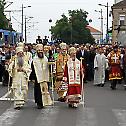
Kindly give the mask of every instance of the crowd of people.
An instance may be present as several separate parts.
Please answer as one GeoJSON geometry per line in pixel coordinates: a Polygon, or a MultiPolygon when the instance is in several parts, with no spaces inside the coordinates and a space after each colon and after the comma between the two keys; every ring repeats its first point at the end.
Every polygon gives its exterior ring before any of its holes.
{"type": "Polygon", "coordinates": [[[126,46],[123,47],[119,47],[118,44],[108,45],[96,45],[84,44],[78,45],[80,44],[69,45],[63,42],[59,44],[45,45],[41,43],[35,44],[25,44],[21,42],[16,45],[11,46],[9,45],[3,45],[0,49],[0,80],[4,86],[9,85],[13,93],[14,103],[14,108],[19,109],[23,107],[27,98],[28,89],[28,85],[31,80],[34,84],[34,94],[35,102],[38,108],[41,109],[46,106],[51,105],[54,103],[53,97],[49,92],[50,87],[56,91],[59,101],[68,103],[68,107],[77,108],[84,94],[83,85],[89,81],[93,81],[93,85],[96,86],[104,87],[106,81],[110,81],[111,84],[110,89],[115,90],[117,84],[124,80],[124,83],[126,83],[126,46]]]}

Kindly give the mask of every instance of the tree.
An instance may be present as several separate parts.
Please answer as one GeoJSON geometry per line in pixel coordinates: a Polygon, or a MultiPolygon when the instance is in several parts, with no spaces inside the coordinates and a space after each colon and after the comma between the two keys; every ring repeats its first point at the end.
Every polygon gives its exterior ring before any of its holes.
{"type": "Polygon", "coordinates": [[[94,39],[91,34],[89,29],[87,29],[87,25],[89,24],[87,20],[86,21],[88,13],[89,12],[84,11],[80,9],[81,10],[75,10],[71,11],[71,10],[68,11],[69,17],[69,19],[66,15],[65,17],[65,14],[61,15],[61,19],[56,21],[56,25],[52,27],[51,28],[50,30],[53,37],[53,39],[59,39],[69,44],[78,43],[78,44],[87,43],[94,43],[94,39]]]}
{"type": "Polygon", "coordinates": [[[13,30],[11,25],[10,20],[7,19],[4,13],[4,8],[6,4],[5,0],[0,0],[0,29],[13,30]]]}

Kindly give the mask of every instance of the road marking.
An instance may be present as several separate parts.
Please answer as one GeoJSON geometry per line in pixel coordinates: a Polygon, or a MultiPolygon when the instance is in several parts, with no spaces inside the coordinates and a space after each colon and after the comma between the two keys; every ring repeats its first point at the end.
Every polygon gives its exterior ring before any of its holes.
{"type": "Polygon", "coordinates": [[[126,110],[115,109],[111,110],[113,111],[117,119],[119,126],[126,126],[126,110]]]}
{"type": "Polygon", "coordinates": [[[19,116],[20,111],[19,110],[15,110],[12,108],[8,109],[0,116],[0,126],[13,126],[13,125],[16,121],[16,120],[19,116]]]}

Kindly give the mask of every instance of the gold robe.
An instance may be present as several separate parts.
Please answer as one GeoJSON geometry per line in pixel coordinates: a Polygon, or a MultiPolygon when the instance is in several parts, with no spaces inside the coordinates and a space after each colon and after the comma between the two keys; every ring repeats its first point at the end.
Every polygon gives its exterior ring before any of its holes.
{"type": "Polygon", "coordinates": [[[9,74],[12,78],[12,87],[11,87],[13,94],[14,101],[14,105],[15,109],[17,107],[22,107],[24,104],[27,98],[28,88],[28,79],[30,75],[31,71],[31,69],[28,63],[24,60],[23,66],[22,68],[26,71],[22,72],[18,72],[17,70],[19,67],[18,65],[16,55],[15,58],[10,64],[8,70],[9,74]]]}
{"type": "Polygon", "coordinates": [[[57,58],[56,65],[56,77],[55,88],[59,96],[59,98],[62,97],[63,99],[64,95],[64,93],[67,91],[64,89],[59,88],[62,87],[62,81],[64,73],[64,68],[69,58],[69,56],[70,55],[66,54],[59,53],[57,58]]]}

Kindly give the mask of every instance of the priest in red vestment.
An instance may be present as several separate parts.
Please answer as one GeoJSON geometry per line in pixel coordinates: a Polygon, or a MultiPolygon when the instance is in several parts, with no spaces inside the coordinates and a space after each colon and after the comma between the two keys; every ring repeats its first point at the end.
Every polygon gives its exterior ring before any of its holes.
{"type": "Polygon", "coordinates": [[[110,68],[109,75],[109,79],[111,82],[111,89],[114,90],[116,89],[117,81],[122,79],[122,75],[121,70],[122,64],[121,60],[122,62],[122,57],[123,57],[120,51],[119,50],[117,45],[116,44],[113,48],[113,49],[108,55],[108,59],[110,68]]]}
{"type": "Polygon", "coordinates": [[[64,73],[64,77],[63,79],[66,83],[67,85],[68,83],[68,89],[66,97],[66,102],[67,102],[69,107],[76,108],[77,108],[78,105],[81,99],[81,94],[82,94],[81,90],[81,86],[83,71],[81,63],[76,57],[76,49],[73,47],[72,46],[69,50],[70,58],[69,58],[67,63],[65,67],[64,73]]]}

